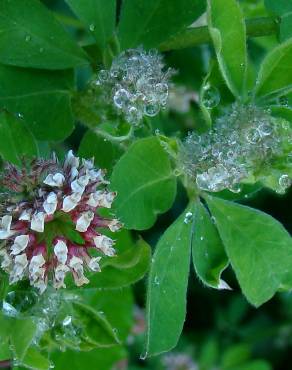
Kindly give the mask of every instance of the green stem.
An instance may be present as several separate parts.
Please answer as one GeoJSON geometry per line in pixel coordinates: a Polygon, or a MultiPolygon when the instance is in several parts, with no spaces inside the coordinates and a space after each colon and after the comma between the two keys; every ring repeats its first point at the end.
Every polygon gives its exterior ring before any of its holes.
{"type": "MultiPolygon", "coordinates": [[[[190,28],[186,30],[175,36],[166,42],[160,45],[159,49],[162,51],[181,49],[195,46],[200,44],[209,43],[211,42],[211,37],[207,26],[201,26],[203,27],[190,28]]],[[[275,34],[278,32],[278,25],[279,21],[278,18],[270,17],[263,17],[259,18],[246,19],[246,26],[247,36],[251,37],[255,37],[264,36],[275,34]]]]}

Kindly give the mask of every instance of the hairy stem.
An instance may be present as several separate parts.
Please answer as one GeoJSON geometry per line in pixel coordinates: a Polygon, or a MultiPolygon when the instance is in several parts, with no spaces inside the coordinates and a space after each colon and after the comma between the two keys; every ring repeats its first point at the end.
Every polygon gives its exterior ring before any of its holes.
{"type": "MultiPolygon", "coordinates": [[[[162,51],[174,50],[196,46],[197,45],[211,42],[211,37],[209,33],[208,26],[201,26],[203,27],[190,28],[186,30],[175,36],[166,42],[162,43],[159,48],[162,51]]],[[[264,36],[275,34],[278,32],[278,26],[279,22],[278,18],[270,17],[263,17],[259,18],[246,19],[246,26],[247,36],[251,37],[255,37],[264,36]]]]}

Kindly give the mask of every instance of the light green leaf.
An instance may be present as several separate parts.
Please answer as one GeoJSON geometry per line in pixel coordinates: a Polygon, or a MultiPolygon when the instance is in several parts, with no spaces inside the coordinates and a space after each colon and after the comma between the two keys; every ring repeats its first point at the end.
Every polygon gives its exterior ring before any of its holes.
{"type": "Polygon", "coordinates": [[[254,209],[217,198],[208,196],[206,199],[211,212],[215,218],[219,233],[223,242],[228,256],[242,290],[249,302],[256,306],[259,306],[271,298],[279,289],[291,289],[292,283],[292,240],[289,234],[280,223],[270,216],[264,213],[254,209]]]}
{"type": "Polygon", "coordinates": [[[133,325],[133,296],[131,288],[116,289],[108,290],[99,290],[94,288],[90,289],[87,288],[80,291],[75,290],[75,293],[82,296],[83,300],[95,310],[103,313],[103,315],[109,322],[114,329],[116,334],[121,341],[125,341],[133,325]],[[118,303],[118,311],[116,308],[118,303]]]}
{"type": "Polygon", "coordinates": [[[37,155],[37,148],[36,143],[33,136],[23,120],[18,119],[14,116],[6,111],[2,111],[0,114],[0,153],[2,157],[6,160],[11,162],[15,164],[21,164],[21,158],[27,156],[32,157],[37,155]]]}
{"type": "Polygon", "coordinates": [[[87,25],[89,30],[97,41],[98,45],[101,49],[104,49],[111,36],[112,36],[115,28],[116,12],[116,0],[85,0],[66,0],[66,1],[76,15],[87,25]]]}
{"type": "Polygon", "coordinates": [[[92,343],[96,347],[107,348],[115,345],[119,343],[116,333],[104,315],[94,309],[88,305],[82,302],[76,301],[72,302],[74,309],[74,318],[78,320],[82,325],[82,330],[81,335],[87,342],[92,343]]]}
{"type": "Polygon", "coordinates": [[[151,356],[168,351],[176,346],[183,327],[186,313],[186,295],[190,263],[191,243],[193,223],[191,217],[194,206],[190,205],[172,225],[163,234],[156,247],[150,271],[147,294],[147,325],[145,349],[145,356],[151,356]]]}
{"type": "Polygon", "coordinates": [[[282,95],[292,90],[292,70],[291,66],[292,52],[292,39],[290,39],[275,48],[266,56],[261,65],[258,76],[257,81],[255,92],[258,97],[262,97],[271,94],[275,94],[282,95]]]}
{"type": "Polygon", "coordinates": [[[51,367],[50,361],[46,358],[34,347],[30,347],[26,353],[21,363],[21,365],[25,367],[26,368],[34,370],[49,370],[51,367]]]}
{"type": "Polygon", "coordinates": [[[18,68],[0,65],[0,107],[22,115],[29,126],[30,129],[37,139],[42,140],[50,140],[55,141],[62,140],[71,134],[73,128],[73,117],[71,109],[71,90],[73,90],[73,71],[54,71],[56,72],[18,68]]]}
{"type": "Polygon", "coordinates": [[[56,20],[50,11],[38,0],[1,0],[0,5],[0,63],[24,67],[29,67],[49,69],[64,69],[83,65],[88,63],[87,56],[79,46],[73,41],[56,20]]]}
{"type": "Polygon", "coordinates": [[[290,107],[282,106],[270,106],[271,112],[272,110],[272,115],[276,117],[280,117],[291,123],[290,124],[292,125],[292,110],[290,107]]]}
{"type": "Polygon", "coordinates": [[[37,328],[35,323],[32,318],[24,318],[20,319],[16,319],[13,323],[11,329],[11,342],[16,357],[18,361],[22,362],[25,357],[30,346],[35,336],[37,328]]]}
{"type": "Polygon", "coordinates": [[[114,168],[111,180],[111,188],[118,194],[114,203],[117,215],[128,229],[142,230],[150,228],[155,222],[157,215],[165,212],[170,208],[174,201],[176,193],[176,179],[173,173],[168,155],[164,150],[157,137],[150,137],[136,141],[120,159],[114,168]]]}
{"type": "Polygon", "coordinates": [[[214,45],[220,69],[228,87],[235,96],[238,97],[242,96],[245,92],[246,87],[247,65],[246,34],[246,28],[243,14],[237,1],[235,0],[208,0],[208,23],[209,29],[214,45]]]}
{"type": "Polygon", "coordinates": [[[110,172],[117,161],[120,157],[124,151],[122,147],[119,143],[114,142],[107,139],[97,132],[95,132],[92,130],[88,130],[85,134],[81,141],[79,149],[79,155],[85,158],[89,158],[94,157],[96,165],[102,169],[106,169],[110,172]]]}
{"type": "Polygon", "coordinates": [[[118,35],[122,49],[134,48],[142,44],[146,48],[156,47],[161,43],[191,24],[202,14],[205,9],[205,0],[182,0],[178,2],[174,0],[124,0],[122,6],[120,24],[119,22],[118,35]]]}
{"type": "Polygon", "coordinates": [[[203,283],[210,287],[218,289],[229,289],[228,285],[220,278],[223,270],[227,267],[229,262],[227,257],[221,240],[217,230],[208,213],[204,206],[199,202],[196,207],[195,218],[195,229],[192,246],[192,250],[193,262],[196,273],[203,283]]]}

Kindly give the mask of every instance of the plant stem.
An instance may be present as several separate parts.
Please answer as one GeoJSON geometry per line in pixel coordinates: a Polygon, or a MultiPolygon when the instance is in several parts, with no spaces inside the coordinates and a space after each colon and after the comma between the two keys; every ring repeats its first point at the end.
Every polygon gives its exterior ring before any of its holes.
{"type": "MultiPolygon", "coordinates": [[[[196,46],[197,45],[211,42],[211,37],[207,26],[201,26],[203,27],[190,28],[186,30],[175,36],[166,42],[162,43],[159,48],[162,51],[174,50],[196,46]]],[[[260,18],[254,18],[246,20],[246,26],[247,36],[254,37],[265,36],[275,34],[278,32],[278,26],[279,22],[278,18],[270,17],[262,17],[260,18]]]]}

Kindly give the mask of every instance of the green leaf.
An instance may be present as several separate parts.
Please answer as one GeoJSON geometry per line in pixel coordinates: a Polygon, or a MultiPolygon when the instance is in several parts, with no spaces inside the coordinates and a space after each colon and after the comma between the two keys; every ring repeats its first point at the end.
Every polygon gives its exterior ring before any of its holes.
{"type": "Polygon", "coordinates": [[[124,0],[122,6],[120,24],[119,22],[118,34],[122,49],[135,48],[141,44],[146,48],[156,47],[161,43],[191,24],[202,14],[205,9],[205,0],[182,0],[178,2],[174,0],[124,0]]]}
{"type": "Polygon", "coordinates": [[[134,283],[141,279],[146,273],[149,267],[151,255],[151,250],[148,244],[141,239],[137,244],[123,252],[118,254],[115,258],[108,258],[101,267],[103,271],[93,274],[90,278],[90,282],[87,286],[87,289],[92,288],[98,288],[109,289],[125,287],[134,283]]]}
{"type": "Polygon", "coordinates": [[[275,48],[266,56],[261,65],[258,76],[257,81],[255,92],[258,97],[262,97],[271,94],[275,94],[282,95],[292,90],[292,71],[291,67],[292,51],[292,39],[289,40],[280,45],[275,48]]]}
{"type": "Polygon", "coordinates": [[[104,49],[107,43],[113,34],[115,28],[116,12],[116,0],[86,0],[88,1],[80,0],[66,0],[67,3],[71,8],[76,15],[87,25],[89,30],[97,41],[98,45],[101,49],[104,49]]]}
{"type": "Polygon", "coordinates": [[[11,162],[15,164],[21,164],[21,158],[24,156],[32,157],[37,155],[37,148],[36,143],[33,136],[23,120],[18,119],[11,114],[3,110],[0,114],[0,135],[1,139],[0,144],[0,153],[2,157],[6,160],[11,162]]]}
{"type": "Polygon", "coordinates": [[[91,369],[112,370],[115,363],[127,357],[125,350],[121,347],[115,346],[117,347],[109,348],[95,349],[89,352],[73,351],[68,351],[68,350],[64,353],[59,351],[52,354],[52,359],[55,366],[54,369],[57,370],[61,370],[68,369],[72,370],[91,369]]]}
{"type": "Polygon", "coordinates": [[[28,350],[35,336],[37,328],[35,323],[32,318],[24,318],[20,319],[16,319],[13,324],[11,330],[11,342],[16,357],[18,361],[22,362],[25,357],[28,350]]]}
{"type": "Polygon", "coordinates": [[[117,215],[128,229],[142,230],[150,228],[154,224],[158,214],[166,212],[172,205],[174,201],[176,193],[176,179],[173,173],[168,155],[164,150],[157,137],[150,137],[136,141],[120,159],[114,168],[111,180],[111,188],[118,193],[114,205],[117,215]]]}
{"type": "Polygon", "coordinates": [[[49,370],[51,367],[50,361],[46,358],[34,347],[30,347],[26,353],[22,361],[21,360],[21,365],[26,367],[24,368],[26,368],[34,370],[49,370]]]}
{"type": "Polygon", "coordinates": [[[79,151],[79,155],[85,158],[89,158],[94,157],[95,161],[95,165],[103,169],[106,169],[110,172],[117,161],[120,157],[124,151],[120,144],[109,140],[104,138],[101,134],[92,130],[88,130],[83,137],[80,144],[79,151]]]}
{"type": "Polygon", "coordinates": [[[292,37],[292,5],[290,13],[285,14],[281,17],[280,30],[280,41],[282,42],[292,37]]]}
{"type": "Polygon", "coordinates": [[[100,313],[86,304],[78,301],[73,302],[74,312],[74,318],[78,318],[78,321],[82,323],[82,331],[81,336],[85,339],[90,343],[94,344],[95,347],[99,347],[103,348],[110,347],[119,343],[119,341],[115,332],[110,324],[106,318],[100,313]]]}
{"type": "MultiPolygon", "coordinates": [[[[86,288],[78,291],[78,295],[82,296],[83,300],[94,309],[99,312],[102,312],[104,317],[108,320],[112,327],[115,328],[115,332],[118,337],[121,341],[125,341],[133,325],[132,309],[133,307],[133,295],[131,289],[129,288],[106,290],[90,289],[86,288]],[[118,311],[116,308],[117,302],[119,307],[118,311]]],[[[74,293],[77,293],[76,289],[74,293]]]]}
{"type": "Polygon", "coordinates": [[[73,118],[71,108],[71,94],[70,90],[73,90],[73,71],[57,71],[53,72],[18,68],[0,65],[0,107],[5,108],[11,112],[18,113],[22,115],[37,139],[42,140],[50,140],[54,141],[62,140],[71,134],[73,128],[73,118]]]}
{"type": "Polygon", "coordinates": [[[236,97],[240,97],[245,91],[246,87],[247,65],[246,34],[246,28],[243,14],[237,1],[235,0],[208,0],[208,23],[209,29],[214,45],[220,69],[228,87],[236,97]]]}
{"type": "Polygon", "coordinates": [[[1,0],[0,5],[0,63],[24,67],[29,67],[49,69],[64,69],[83,65],[88,63],[87,56],[79,46],[73,41],[56,20],[50,11],[38,0],[1,0]]]}
{"type": "Polygon", "coordinates": [[[196,207],[195,218],[195,229],[192,248],[193,263],[196,272],[201,281],[207,286],[218,289],[229,289],[228,285],[220,278],[223,270],[227,267],[229,262],[219,235],[217,229],[204,206],[199,202],[196,207]]]}
{"type": "Polygon", "coordinates": [[[292,124],[292,108],[284,106],[270,106],[271,111],[273,116],[278,117],[280,117],[284,119],[292,124]]]}
{"type": "Polygon", "coordinates": [[[148,284],[147,297],[147,327],[145,349],[145,356],[151,356],[168,351],[176,346],[183,327],[186,313],[186,296],[190,262],[191,243],[193,223],[190,217],[193,212],[194,205],[190,205],[172,225],[163,234],[156,247],[150,271],[148,284]]]}
{"type": "Polygon", "coordinates": [[[264,1],[266,8],[270,11],[276,13],[274,14],[282,15],[284,14],[292,11],[292,4],[290,0],[276,0],[278,1],[272,0],[266,0],[264,1]]]}
{"type": "Polygon", "coordinates": [[[207,202],[212,214],[215,218],[219,233],[223,242],[228,256],[242,290],[249,302],[256,306],[259,306],[271,298],[279,289],[291,289],[292,283],[292,240],[289,234],[280,223],[270,216],[264,213],[254,209],[217,198],[207,196],[207,202]]]}

